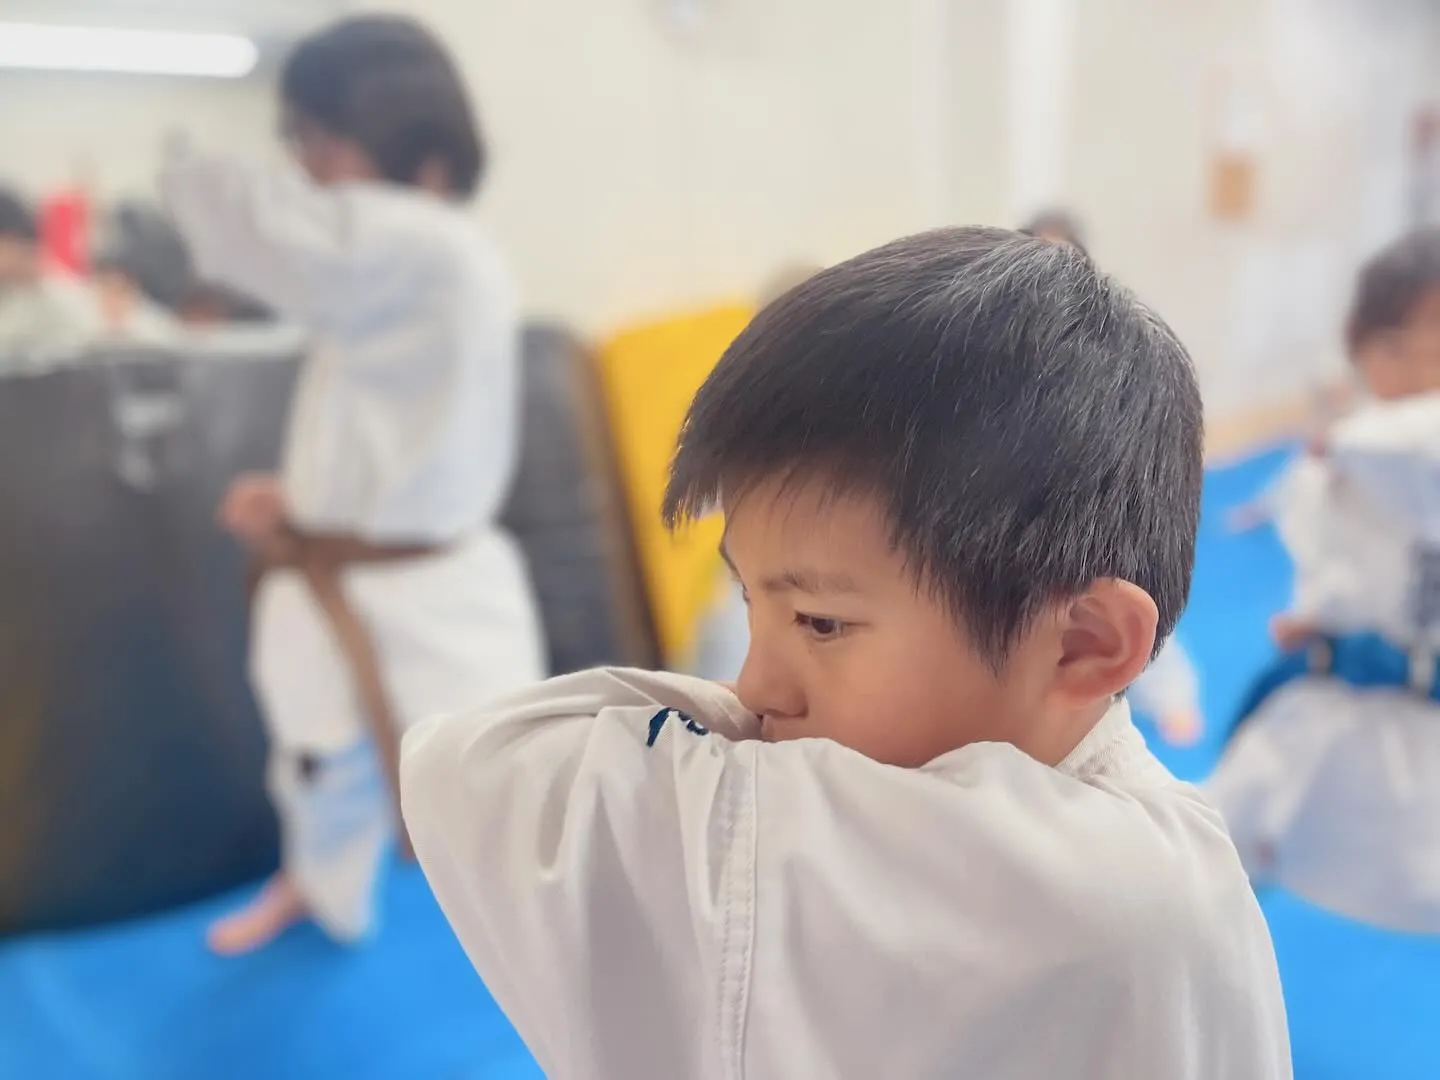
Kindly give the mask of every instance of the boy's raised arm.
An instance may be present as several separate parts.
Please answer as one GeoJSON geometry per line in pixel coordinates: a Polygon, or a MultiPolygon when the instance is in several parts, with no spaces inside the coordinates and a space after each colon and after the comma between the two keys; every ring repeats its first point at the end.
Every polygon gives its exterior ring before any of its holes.
{"type": "Polygon", "coordinates": [[[709,735],[707,724],[738,738],[754,723],[731,694],[716,684],[643,672],[598,670],[558,679],[475,714],[432,721],[413,730],[405,739],[401,772],[403,813],[418,856],[446,915],[491,992],[525,1039],[547,1075],[652,1075],[657,1062],[668,1064],[665,1076],[702,1075],[701,1064],[685,1057],[695,1033],[654,1024],[655,1012],[679,1010],[708,1025],[716,1010],[713,975],[728,961],[724,952],[751,931],[733,892],[753,879],[755,744],[709,735]],[[605,1029],[648,1033],[632,1059],[600,1061],[587,1033],[605,1029]]]}
{"type": "MultiPolygon", "coordinates": [[[[1207,909],[1217,867],[1239,874],[1219,823],[1193,836],[1136,801],[1040,765],[1006,744],[975,744],[917,771],[880,765],[825,739],[769,744],[705,733],[704,721],[744,735],[747,719],[733,695],[711,683],[641,672],[595,671],[556,680],[477,714],[433,720],[406,737],[402,765],[402,809],[420,861],[461,944],[548,1076],[773,1076],[780,1062],[805,1061],[813,1076],[942,1075],[944,1066],[1005,1078],[1060,1074],[1074,1054],[1095,1056],[1099,1075],[1274,1076],[1270,1063],[1208,1060],[1178,1069],[1175,1054],[1199,994],[1209,1023],[1222,1011],[1236,1032],[1284,1024],[1249,997],[1226,1006],[1221,986],[1272,956],[1252,925],[1221,927],[1207,909]],[[1114,1044],[1113,1030],[1133,1023],[1148,1033],[1136,1044],[1114,1044]]],[[[1240,1038],[1236,1054],[1252,1053],[1255,1041],[1240,1038]]]]}

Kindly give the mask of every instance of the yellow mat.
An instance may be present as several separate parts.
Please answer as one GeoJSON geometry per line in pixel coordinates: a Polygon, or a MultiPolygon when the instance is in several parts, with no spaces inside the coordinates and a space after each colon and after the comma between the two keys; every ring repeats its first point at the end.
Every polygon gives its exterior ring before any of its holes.
{"type": "Polygon", "coordinates": [[[661,506],[670,463],[686,411],[696,391],[727,347],[755,313],[752,304],[732,304],[646,324],[619,333],[599,351],[602,383],[637,546],[662,653],[667,665],[682,666],[689,661],[699,619],[715,598],[721,578],[718,551],[723,525],[718,515],[690,525],[671,536],[661,521],[661,506]]]}

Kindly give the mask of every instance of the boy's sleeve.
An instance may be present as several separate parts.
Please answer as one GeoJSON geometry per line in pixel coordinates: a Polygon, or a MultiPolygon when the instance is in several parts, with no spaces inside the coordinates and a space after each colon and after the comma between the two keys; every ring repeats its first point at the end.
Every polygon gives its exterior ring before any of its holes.
{"type": "Polygon", "coordinates": [[[445,718],[416,727],[405,739],[401,769],[402,809],[414,846],[443,910],[477,969],[548,1075],[653,1075],[658,1061],[670,1076],[702,1075],[701,1063],[686,1059],[695,1033],[655,1023],[656,1014],[715,1017],[726,965],[745,970],[728,954],[748,947],[751,931],[746,903],[754,876],[755,742],[731,741],[754,732],[754,723],[730,692],[705,681],[638,671],[596,670],[550,681],[477,715],[445,718]],[[604,1071],[586,1031],[645,1031],[630,1060],[608,1060],[604,1071]]]}
{"type": "Polygon", "coordinates": [[[294,169],[262,168],[220,156],[188,152],[167,165],[160,180],[163,201],[186,240],[200,276],[248,293],[291,318],[314,321],[346,292],[345,269],[351,226],[345,200],[308,182],[294,169]]]}
{"type": "Polygon", "coordinates": [[[887,767],[821,738],[771,744],[745,738],[748,718],[730,693],[699,680],[633,671],[595,671],[558,679],[478,713],[429,721],[407,736],[402,755],[402,808],[416,851],[443,910],[479,973],[547,1075],[653,1077],[776,1075],[789,1064],[803,1076],[1165,1076],[1179,1079],[1279,1076],[1257,1066],[1257,1031],[1273,1037],[1278,991],[1258,909],[1243,927],[1227,921],[1253,902],[1219,821],[1197,801],[1189,811],[1098,789],[999,744],[969,745],[917,771],[887,767]],[[1225,1036],[1182,1068],[1197,1024],[1218,1023],[1225,1036]]]}

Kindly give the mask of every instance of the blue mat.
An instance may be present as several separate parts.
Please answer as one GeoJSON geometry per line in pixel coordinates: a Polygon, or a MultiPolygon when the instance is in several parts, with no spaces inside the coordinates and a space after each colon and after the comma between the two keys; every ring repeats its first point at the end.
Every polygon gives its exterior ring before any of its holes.
{"type": "MultiPolygon", "coordinates": [[[[541,1075],[465,960],[416,870],[398,870],[387,885],[385,932],[368,948],[349,952],[332,946],[313,930],[296,930],[255,956],[235,961],[212,959],[202,947],[205,925],[237,896],[144,922],[78,934],[45,936],[0,947],[0,1080],[289,1080],[396,1080],[531,1080],[541,1075]]],[[[1278,893],[1262,897],[1273,931],[1289,1003],[1297,1076],[1302,1080],[1437,1080],[1440,1076],[1440,939],[1405,937],[1354,925],[1278,893]]],[[[1265,620],[1287,600],[1289,567],[1272,531],[1227,535],[1224,512],[1258,491],[1284,462],[1275,452],[1210,474],[1194,593],[1179,634],[1203,673],[1206,712],[1214,722],[1228,715],[1268,651],[1265,620]]],[[[1219,735],[1213,730],[1199,746],[1181,752],[1156,743],[1156,749],[1178,775],[1199,779],[1214,765],[1219,735]]]]}
{"type": "Polygon", "coordinates": [[[342,951],[311,927],[291,931],[271,947],[237,961],[210,957],[202,939],[209,921],[244,898],[236,896],[134,924],[91,932],[43,937],[0,948],[0,1078],[8,1080],[372,1080],[540,1080],[540,1072],[464,957],[416,867],[397,869],[387,884],[385,931],[368,947],[342,951]]]}

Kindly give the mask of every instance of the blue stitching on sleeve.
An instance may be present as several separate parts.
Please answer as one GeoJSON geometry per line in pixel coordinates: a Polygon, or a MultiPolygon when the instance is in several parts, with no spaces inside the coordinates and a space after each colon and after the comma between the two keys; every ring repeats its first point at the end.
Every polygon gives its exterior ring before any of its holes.
{"type": "Polygon", "coordinates": [[[673,715],[681,722],[690,733],[698,735],[708,735],[709,731],[687,714],[677,709],[667,707],[659,710],[649,721],[649,731],[646,744],[647,748],[653,748],[668,719],[673,715]]]}

